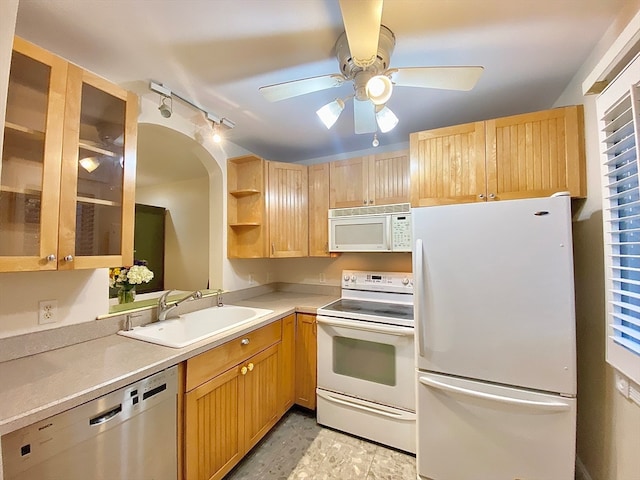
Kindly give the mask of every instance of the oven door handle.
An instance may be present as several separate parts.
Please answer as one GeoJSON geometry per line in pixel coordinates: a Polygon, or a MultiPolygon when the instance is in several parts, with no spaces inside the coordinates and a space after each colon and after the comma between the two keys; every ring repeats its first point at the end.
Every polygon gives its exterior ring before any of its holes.
{"type": "Polygon", "coordinates": [[[317,319],[317,323],[330,326],[341,327],[357,330],[400,336],[414,336],[414,329],[410,327],[393,326],[389,325],[383,325],[371,322],[363,321],[358,321],[340,320],[328,317],[318,316],[317,319]]]}
{"type": "Polygon", "coordinates": [[[411,421],[415,421],[415,414],[407,412],[392,412],[364,405],[360,403],[355,399],[349,401],[338,398],[325,391],[317,390],[317,395],[331,402],[346,406],[355,409],[361,410],[378,415],[386,416],[398,420],[411,421]]]}

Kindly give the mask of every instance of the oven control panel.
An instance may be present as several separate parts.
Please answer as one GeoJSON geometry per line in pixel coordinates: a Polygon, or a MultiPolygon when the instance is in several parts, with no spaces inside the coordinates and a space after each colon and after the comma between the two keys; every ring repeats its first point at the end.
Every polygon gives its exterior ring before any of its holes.
{"type": "Polygon", "coordinates": [[[403,293],[413,293],[413,277],[412,273],[396,272],[376,272],[366,271],[344,270],[342,277],[342,289],[377,291],[403,293]]]}

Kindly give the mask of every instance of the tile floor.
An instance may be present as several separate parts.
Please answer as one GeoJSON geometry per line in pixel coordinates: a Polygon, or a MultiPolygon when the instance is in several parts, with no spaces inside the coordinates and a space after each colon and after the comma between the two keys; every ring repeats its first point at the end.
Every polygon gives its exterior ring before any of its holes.
{"type": "Polygon", "coordinates": [[[224,480],[282,480],[305,479],[332,480],[416,480],[415,457],[411,455],[332,430],[318,425],[313,414],[303,410],[292,409],[285,415],[271,432],[226,476],[224,480]]]}

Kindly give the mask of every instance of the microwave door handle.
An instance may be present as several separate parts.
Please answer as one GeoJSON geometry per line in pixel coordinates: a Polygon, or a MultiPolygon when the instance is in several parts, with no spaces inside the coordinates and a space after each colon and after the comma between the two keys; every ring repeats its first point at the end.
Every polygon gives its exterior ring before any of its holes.
{"type": "Polygon", "coordinates": [[[424,264],[423,243],[422,239],[417,239],[415,250],[416,265],[414,291],[417,293],[414,296],[414,304],[417,334],[418,340],[418,347],[420,356],[424,358],[426,347],[425,333],[426,327],[426,323],[424,303],[425,299],[424,268],[424,264]]]}
{"type": "Polygon", "coordinates": [[[340,327],[371,332],[380,333],[398,336],[414,336],[414,329],[410,327],[403,327],[387,325],[383,325],[370,322],[360,321],[355,321],[339,320],[322,316],[317,316],[317,323],[318,323],[330,326],[340,327]]]}

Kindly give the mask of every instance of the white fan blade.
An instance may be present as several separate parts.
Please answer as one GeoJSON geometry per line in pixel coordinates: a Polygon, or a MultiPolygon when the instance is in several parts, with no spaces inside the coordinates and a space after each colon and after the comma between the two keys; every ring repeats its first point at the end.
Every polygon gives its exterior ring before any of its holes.
{"type": "Polygon", "coordinates": [[[340,0],[340,6],[350,51],[353,61],[356,65],[364,68],[374,63],[377,57],[379,36],[382,13],[383,0],[340,0]]]}
{"type": "Polygon", "coordinates": [[[356,134],[360,134],[373,133],[377,131],[377,126],[375,112],[375,106],[371,101],[367,100],[361,101],[354,98],[354,125],[356,134]]]}
{"type": "Polygon", "coordinates": [[[332,74],[328,75],[313,77],[276,84],[268,86],[260,87],[259,90],[267,101],[274,102],[289,98],[339,86],[343,84],[346,79],[343,75],[332,74]]]}
{"type": "Polygon", "coordinates": [[[472,89],[476,84],[484,69],[482,66],[453,66],[451,67],[425,67],[403,68],[389,70],[392,76],[393,82],[398,86],[403,86],[467,91],[472,89]]]}

